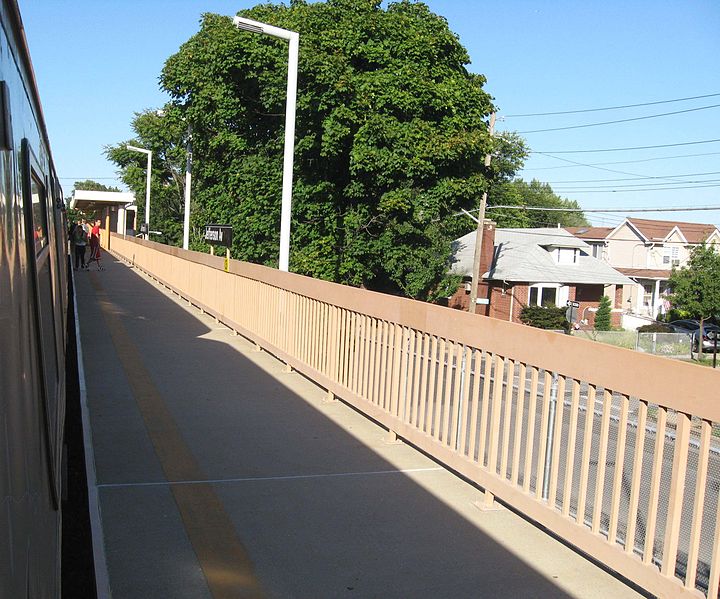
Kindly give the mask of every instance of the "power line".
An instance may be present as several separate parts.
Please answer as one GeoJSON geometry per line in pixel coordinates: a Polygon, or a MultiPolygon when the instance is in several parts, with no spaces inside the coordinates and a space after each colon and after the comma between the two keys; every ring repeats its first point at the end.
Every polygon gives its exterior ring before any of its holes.
{"type": "Polygon", "coordinates": [[[612,110],[663,104],[691,100],[712,97],[720,96],[720,93],[713,93],[704,95],[659,101],[608,107],[562,111],[535,113],[504,115],[504,118],[514,118],[571,114],[612,110]]]}
{"type": "Polygon", "coordinates": [[[493,206],[487,206],[487,210],[494,209],[512,209],[542,211],[578,212],[601,213],[653,212],[717,211],[720,211],[720,205],[716,206],[694,207],[676,207],[654,208],[620,208],[616,209],[608,208],[597,209],[569,208],[530,206],[506,205],[495,205],[493,206]]]}
{"type": "Polygon", "coordinates": [[[530,153],[539,154],[562,154],[585,153],[624,151],[672,147],[703,144],[720,142],[720,139],[712,139],[706,140],[680,143],[630,147],[583,150],[565,150],[543,151],[530,150],[530,153]]]}
{"type": "Polygon", "coordinates": [[[720,107],[720,104],[706,106],[683,110],[638,117],[623,119],[608,121],[569,126],[532,130],[517,132],[520,134],[529,134],[533,133],[557,131],[585,128],[606,125],[623,123],[650,119],[704,110],[720,107]]]}
{"type": "Polygon", "coordinates": [[[708,153],[702,153],[668,156],[644,159],[628,161],[617,161],[594,163],[585,164],[581,163],[574,163],[574,165],[564,166],[524,168],[523,171],[557,170],[560,169],[574,168],[578,166],[585,166],[590,167],[606,165],[627,164],[650,162],[661,160],[680,159],[694,157],[699,157],[715,155],[719,155],[720,152],[712,152],[708,153]]]}
{"type": "Polygon", "coordinates": [[[710,185],[699,185],[687,186],[665,187],[654,187],[652,188],[646,187],[639,189],[622,189],[604,188],[600,189],[596,188],[588,189],[565,189],[553,190],[559,194],[596,193],[631,193],[651,191],[655,192],[660,191],[680,190],[691,189],[711,188],[720,187],[720,184],[714,184],[710,185]]]}
{"type": "Polygon", "coordinates": [[[551,182],[545,182],[551,185],[562,185],[574,183],[599,183],[608,182],[631,181],[654,179],[669,179],[683,177],[690,177],[720,174],[720,171],[716,171],[712,172],[695,173],[685,174],[679,174],[664,176],[640,176],[629,178],[607,179],[583,180],[571,180],[551,182]]]}
{"type": "MultiPolygon", "coordinates": [[[[645,175],[630,172],[607,168],[579,162],[564,158],[552,155],[548,153],[544,153],[543,155],[560,161],[569,163],[578,166],[582,166],[591,168],[601,171],[627,175],[635,177],[645,177],[645,175]]],[[[669,177],[664,177],[671,181],[673,181],[673,179],[669,177]]],[[[676,180],[674,181],[682,184],[682,181],[676,180]]]]}

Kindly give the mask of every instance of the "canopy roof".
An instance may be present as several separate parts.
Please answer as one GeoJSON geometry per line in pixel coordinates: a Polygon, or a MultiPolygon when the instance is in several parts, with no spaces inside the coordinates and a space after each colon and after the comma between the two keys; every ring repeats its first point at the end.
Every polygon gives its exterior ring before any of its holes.
{"type": "Polygon", "coordinates": [[[135,202],[135,197],[133,193],[127,192],[119,192],[80,190],[73,190],[73,196],[70,205],[71,208],[81,210],[84,212],[90,212],[110,206],[124,207],[135,202]]]}

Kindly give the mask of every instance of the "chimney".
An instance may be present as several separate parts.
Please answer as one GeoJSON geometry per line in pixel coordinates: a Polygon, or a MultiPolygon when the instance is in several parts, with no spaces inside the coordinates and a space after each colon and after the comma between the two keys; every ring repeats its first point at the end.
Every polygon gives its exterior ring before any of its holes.
{"type": "Polygon", "coordinates": [[[480,258],[480,278],[485,273],[489,271],[491,267],[494,254],[494,244],[496,224],[494,221],[489,220],[485,220],[483,226],[482,246],[480,258]]]}

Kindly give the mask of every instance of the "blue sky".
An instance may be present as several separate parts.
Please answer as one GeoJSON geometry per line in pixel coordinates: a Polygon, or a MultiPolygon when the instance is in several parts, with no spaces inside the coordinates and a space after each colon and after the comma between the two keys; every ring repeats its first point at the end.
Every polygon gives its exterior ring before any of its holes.
{"type": "MultiPolygon", "coordinates": [[[[468,69],[487,76],[487,89],[500,109],[497,130],[529,131],[633,118],[720,105],[720,95],[634,108],[552,116],[514,117],[509,115],[604,108],[720,93],[720,2],[713,0],[554,1],[490,0],[426,0],[433,11],[445,17],[473,60],[468,69]]],[[[203,11],[230,15],[259,3],[255,1],[117,0],[61,2],[57,0],[19,0],[58,171],[67,192],[75,180],[90,178],[117,185],[115,167],[104,159],[102,147],[133,137],[129,124],[135,112],[159,107],[168,99],[159,88],[158,77],[165,60],[196,32],[203,11]]],[[[720,106],[673,115],[602,126],[523,134],[533,152],[521,176],[550,182],[560,195],[576,200],[586,209],[720,206],[720,143],[688,143],[720,139],[720,110],[720,106]],[[662,145],[685,144],[671,147],[603,152],[586,151],[662,145]]],[[[613,226],[625,216],[720,223],[720,209],[714,211],[587,214],[596,225],[613,226]]]]}

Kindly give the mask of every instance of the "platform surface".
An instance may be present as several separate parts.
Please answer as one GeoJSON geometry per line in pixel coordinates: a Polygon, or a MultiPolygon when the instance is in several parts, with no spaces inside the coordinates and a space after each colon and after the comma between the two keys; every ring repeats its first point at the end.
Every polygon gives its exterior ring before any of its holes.
{"type": "Polygon", "coordinates": [[[483,494],[407,444],[388,442],[386,431],[341,402],[327,402],[326,392],[297,373],[285,373],[283,364],[139,272],[105,254],[105,271],[75,272],[82,350],[109,585],[114,599],[271,597],[275,598],[603,598],[621,599],[641,596],[629,586],[507,509],[481,510],[475,504],[483,494]]]}

